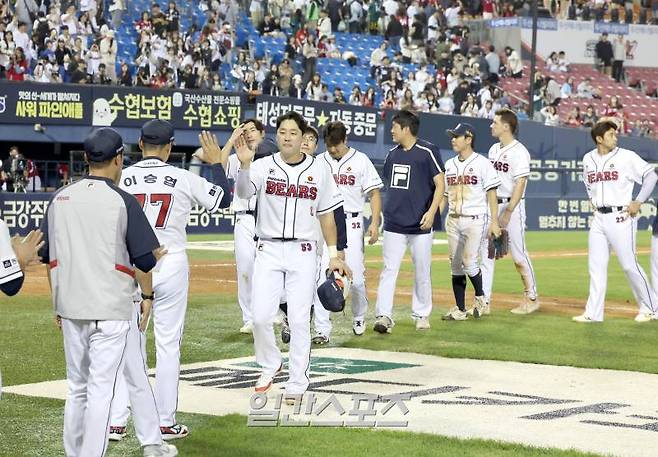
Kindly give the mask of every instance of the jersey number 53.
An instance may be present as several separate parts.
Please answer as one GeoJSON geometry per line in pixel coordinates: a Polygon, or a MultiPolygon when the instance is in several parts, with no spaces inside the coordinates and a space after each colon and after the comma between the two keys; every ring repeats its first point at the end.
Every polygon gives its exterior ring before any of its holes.
{"type": "Polygon", "coordinates": [[[166,228],[168,218],[173,198],[172,194],[163,194],[156,193],[152,194],[134,194],[135,197],[139,202],[143,210],[148,202],[151,206],[159,207],[158,215],[155,224],[155,229],[162,229],[166,228]]]}

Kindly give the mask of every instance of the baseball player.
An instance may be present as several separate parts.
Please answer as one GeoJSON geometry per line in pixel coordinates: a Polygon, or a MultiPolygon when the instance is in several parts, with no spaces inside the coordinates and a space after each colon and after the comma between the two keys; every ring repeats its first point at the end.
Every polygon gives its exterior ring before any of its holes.
{"type": "MultiPolygon", "coordinates": [[[[511,255],[524,286],[524,301],[510,311],[515,314],[529,314],[539,309],[540,305],[537,295],[535,275],[525,242],[525,223],[526,219],[524,195],[530,168],[530,154],[523,144],[515,139],[518,123],[517,116],[512,110],[505,108],[497,111],[491,126],[492,135],[500,141],[491,146],[488,156],[499,176],[501,183],[496,191],[499,212],[497,218],[492,216],[491,220],[497,219],[499,226],[508,231],[511,255]]],[[[493,282],[495,261],[487,256],[488,243],[482,243],[481,266],[485,303],[482,314],[489,314],[493,282]]],[[[473,308],[469,308],[469,313],[472,314],[473,308]]]]}
{"type": "Polygon", "coordinates": [[[307,122],[297,112],[289,112],[277,118],[277,142],[280,152],[253,163],[254,151],[249,149],[243,136],[237,139],[235,146],[241,166],[236,185],[236,195],[241,198],[250,198],[256,194],[258,199],[258,214],[256,232],[259,239],[253,276],[259,278],[259,287],[252,290],[253,335],[257,362],[264,369],[255,386],[256,392],[266,392],[271,388],[274,378],[282,368],[282,358],[274,337],[273,320],[278,311],[279,299],[285,289],[291,336],[289,358],[289,380],[285,388],[286,398],[303,394],[309,386],[310,336],[310,310],[315,292],[317,265],[316,216],[320,220],[330,259],[329,268],[351,276],[349,269],[338,257],[336,243],[336,227],[332,211],[342,204],[342,198],[328,170],[313,157],[303,154],[300,149],[307,122]]]}
{"type": "Polygon", "coordinates": [[[480,268],[480,250],[488,231],[494,237],[500,236],[501,231],[495,216],[489,225],[488,214],[498,214],[496,188],[502,183],[491,162],[473,150],[475,135],[473,127],[466,123],[460,123],[453,129],[448,131],[453,149],[458,154],[445,163],[445,187],[448,200],[448,218],[446,222],[446,230],[449,247],[452,276],[452,284],[456,305],[442,319],[459,321],[468,319],[465,304],[466,275],[475,289],[475,304],[472,316],[479,318],[486,304],[480,268]]]}
{"type": "Polygon", "coordinates": [[[615,252],[619,262],[628,279],[635,298],[639,305],[639,313],[634,319],[638,322],[646,322],[656,318],[658,303],[645,274],[636,257],[636,247],[637,215],[641,205],[652,193],[658,177],[654,171],[654,166],[648,163],[632,151],[617,147],[617,125],[612,121],[605,120],[597,122],[591,130],[591,136],[597,147],[583,157],[583,180],[594,211],[594,216],[589,232],[588,251],[590,283],[589,294],[584,314],[573,318],[575,322],[587,323],[604,321],[604,305],[607,283],[607,270],[611,247],[615,252]],[[632,199],[634,183],[642,184],[636,199],[632,199]]]}
{"type": "MultiPolygon", "coordinates": [[[[377,241],[381,214],[381,197],[380,193],[383,183],[370,159],[363,153],[347,146],[347,130],[344,124],[338,121],[328,123],[325,127],[323,136],[327,151],[319,156],[318,160],[322,161],[329,167],[344,200],[344,211],[346,215],[347,245],[345,252],[345,260],[353,274],[351,293],[353,320],[353,333],[359,337],[365,330],[365,317],[368,305],[365,282],[364,251],[364,228],[363,209],[366,202],[366,198],[370,198],[372,210],[372,219],[367,231],[369,238],[368,243],[372,245],[377,241]]],[[[325,343],[329,341],[331,326],[329,312],[316,302],[314,307],[316,333],[313,343],[325,343]]]]}
{"type": "MultiPolygon", "coordinates": [[[[163,440],[169,440],[186,437],[189,432],[185,425],[176,423],[180,354],[189,287],[189,266],[186,251],[186,226],[192,209],[197,203],[211,213],[230,205],[230,194],[226,177],[221,161],[221,150],[217,144],[216,139],[206,132],[200,138],[203,150],[202,159],[211,165],[212,183],[186,170],[167,164],[174,139],[174,129],[168,121],[151,120],[142,127],[139,145],[143,155],[142,160],[122,172],[121,188],[135,196],[160,242],[168,247],[168,254],[153,271],[153,290],[155,294],[153,305],[154,329],[156,352],[156,369],[155,396],[163,440]]],[[[112,409],[111,432],[113,440],[120,440],[125,434],[125,427],[128,416],[126,389],[121,383],[112,409]]]]}
{"type": "Polygon", "coordinates": [[[397,146],[391,149],[386,158],[384,168],[384,179],[388,180],[388,188],[384,205],[384,222],[383,247],[384,267],[381,273],[377,297],[374,330],[380,333],[391,333],[394,323],[392,319],[393,302],[396,282],[401,262],[407,247],[410,247],[415,273],[412,301],[412,316],[416,322],[416,330],[430,329],[429,317],[432,307],[431,274],[431,252],[433,240],[432,225],[444,193],[443,165],[438,148],[430,143],[418,139],[419,120],[416,115],[408,111],[401,111],[392,118],[392,137],[397,146]]]}
{"type": "MultiPolygon", "coordinates": [[[[53,195],[43,222],[44,244],[40,252],[43,262],[47,264],[57,322],[63,332],[67,371],[68,392],[64,414],[64,449],[68,457],[102,457],[107,451],[110,410],[117,380],[123,370],[128,380],[131,400],[135,409],[135,424],[138,438],[144,447],[144,456],[176,456],[176,448],[162,442],[155,403],[143,362],[139,363],[141,351],[129,332],[133,315],[133,298],[136,279],[145,295],[152,295],[152,280],[150,271],[165,253],[136,200],[129,194],[118,188],[123,162],[123,143],[119,134],[111,128],[101,128],[91,133],[84,142],[85,157],[89,165],[89,176],[63,188],[53,195]]],[[[139,326],[144,331],[152,306],[151,297],[146,297],[142,302],[139,326]]]]}
{"type": "Polygon", "coordinates": [[[650,260],[651,276],[651,280],[654,293],[655,296],[658,297],[658,214],[654,219],[652,225],[651,255],[650,260]]]}
{"type": "MultiPolygon", "coordinates": [[[[255,196],[247,200],[238,198],[234,196],[231,207],[235,214],[234,235],[238,290],[238,301],[243,315],[243,325],[240,329],[240,333],[247,334],[252,333],[251,304],[251,295],[253,268],[256,250],[255,233],[256,200],[255,196]]],[[[237,138],[243,134],[249,148],[256,151],[254,160],[266,157],[276,152],[278,148],[272,141],[265,137],[265,129],[263,125],[258,119],[251,118],[245,120],[238,129],[234,131],[222,150],[227,177],[235,182],[240,165],[236,154],[229,155],[237,138]]]]}

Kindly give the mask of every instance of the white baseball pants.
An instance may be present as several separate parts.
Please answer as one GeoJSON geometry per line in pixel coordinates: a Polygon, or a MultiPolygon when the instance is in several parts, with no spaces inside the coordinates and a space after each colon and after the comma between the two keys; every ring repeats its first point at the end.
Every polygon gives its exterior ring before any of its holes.
{"type": "Polygon", "coordinates": [[[67,457],[103,457],[107,449],[109,430],[110,410],[115,388],[128,347],[129,321],[95,321],[62,319],[62,326],[67,372],[68,392],[64,412],[64,449],[67,457]]]}
{"type": "Polygon", "coordinates": [[[480,268],[480,258],[482,245],[486,236],[488,225],[488,216],[486,215],[452,217],[448,217],[445,224],[449,248],[449,252],[452,276],[461,276],[468,275],[469,277],[476,276],[480,268]]]}
{"type": "Polygon", "coordinates": [[[651,242],[651,255],[650,260],[651,274],[651,278],[654,294],[658,299],[658,236],[654,235],[653,234],[651,242]]]}
{"type": "Polygon", "coordinates": [[[114,399],[112,403],[112,408],[110,426],[126,426],[130,412],[132,410],[136,435],[142,446],[162,443],[159,426],[160,421],[155,399],[148,377],[146,359],[146,336],[139,330],[140,316],[141,311],[139,301],[135,305],[134,317],[130,322],[128,337],[128,348],[125,358],[123,371],[117,384],[114,399]],[[131,406],[130,411],[128,407],[129,401],[131,406]]]}
{"type": "Polygon", "coordinates": [[[234,244],[237,274],[238,300],[242,313],[244,325],[252,322],[252,318],[251,313],[252,281],[256,250],[255,231],[255,219],[253,215],[243,214],[236,214],[234,230],[234,244]]]}
{"type": "Polygon", "coordinates": [[[432,310],[431,269],[431,257],[433,238],[433,233],[410,235],[384,231],[383,240],[383,248],[384,266],[380,276],[376,306],[376,316],[382,315],[392,318],[393,304],[396,282],[401,262],[404,256],[407,246],[410,247],[411,255],[414,266],[415,274],[412,298],[412,318],[428,317],[432,310]]]}
{"type": "Polygon", "coordinates": [[[604,321],[604,304],[607,285],[608,264],[610,255],[610,246],[615,252],[621,267],[626,275],[629,282],[635,299],[642,313],[653,313],[658,311],[658,303],[644,271],[637,261],[636,254],[636,243],[637,219],[631,217],[625,212],[615,212],[604,214],[595,211],[593,221],[589,234],[588,257],[590,281],[589,294],[584,315],[595,321],[604,321]]]}
{"type": "MultiPolygon", "coordinates": [[[[363,217],[361,213],[353,213],[347,212],[346,217],[347,241],[348,246],[345,252],[345,260],[353,275],[350,292],[352,312],[354,320],[364,320],[368,306],[367,294],[365,280],[364,249],[364,234],[363,217]]],[[[314,317],[315,329],[328,337],[331,332],[330,312],[322,307],[316,294],[314,305],[314,317]]],[[[318,286],[326,280],[324,272],[328,266],[329,260],[327,253],[323,251],[318,278],[318,286]]]]}
{"type": "Polygon", "coordinates": [[[276,342],[273,330],[273,322],[279,308],[280,298],[284,290],[287,297],[287,313],[291,336],[289,351],[289,380],[286,386],[286,395],[304,394],[309,384],[310,348],[311,344],[310,325],[310,309],[315,295],[317,267],[316,241],[282,241],[261,239],[258,243],[253,277],[257,277],[259,286],[252,290],[253,304],[252,310],[253,320],[253,332],[256,360],[263,369],[264,374],[273,375],[282,363],[282,356],[276,342]]]}
{"type": "MultiPolygon", "coordinates": [[[[525,200],[521,200],[512,213],[510,220],[506,228],[509,236],[509,248],[512,259],[524,285],[524,290],[530,299],[537,297],[537,291],[535,275],[531,261],[526,247],[525,240],[526,221],[525,200]]],[[[491,301],[495,264],[495,259],[488,259],[488,242],[482,242],[481,266],[483,285],[483,290],[487,301],[491,301]]],[[[499,204],[499,217],[505,211],[509,204],[509,202],[499,204]]]]}

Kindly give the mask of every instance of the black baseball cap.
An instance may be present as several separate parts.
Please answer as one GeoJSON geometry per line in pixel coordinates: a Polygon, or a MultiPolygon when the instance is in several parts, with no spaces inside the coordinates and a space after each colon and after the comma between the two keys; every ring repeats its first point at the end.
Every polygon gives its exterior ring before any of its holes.
{"type": "Polygon", "coordinates": [[[121,136],[115,129],[105,127],[97,129],[87,136],[84,142],[84,149],[88,161],[93,162],[105,162],[124,152],[124,144],[121,136]]]}
{"type": "Polygon", "coordinates": [[[474,137],[475,135],[474,127],[468,123],[459,123],[455,128],[446,130],[447,134],[451,137],[470,136],[474,137]]]}
{"type": "Polygon", "coordinates": [[[141,139],[145,144],[160,145],[168,144],[174,141],[174,127],[168,122],[163,120],[155,119],[149,121],[144,124],[141,130],[141,139]]]}

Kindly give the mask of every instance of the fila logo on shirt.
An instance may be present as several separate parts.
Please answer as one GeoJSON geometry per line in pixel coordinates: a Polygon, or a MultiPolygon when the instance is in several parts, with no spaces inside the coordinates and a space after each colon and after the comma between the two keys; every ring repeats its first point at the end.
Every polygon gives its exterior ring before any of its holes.
{"type": "Polygon", "coordinates": [[[618,171],[614,170],[613,171],[591,172],[587,174],[588,183],[591,184],[603,181],[617,181],[619,177],[618,171]]]}
{"type": "Polygon", "coordinates": [[[405,189],[409,189],[410,173],[411,165],[393,164],[392,169],[391,184],[391,188],[405,189]]]}
{"type": "MultiPolygon", "coordinates": [[[[294,183],[289,185],[285,182],[277,181],[269,177],[266,182],[266,194],[269,194],[279,196],[315,200],[317,197],[317,186],[301,184],[297,186],[294,183]]],[[[308,181],[312,181],[312,177],[308,176],[308,181]]]]}

